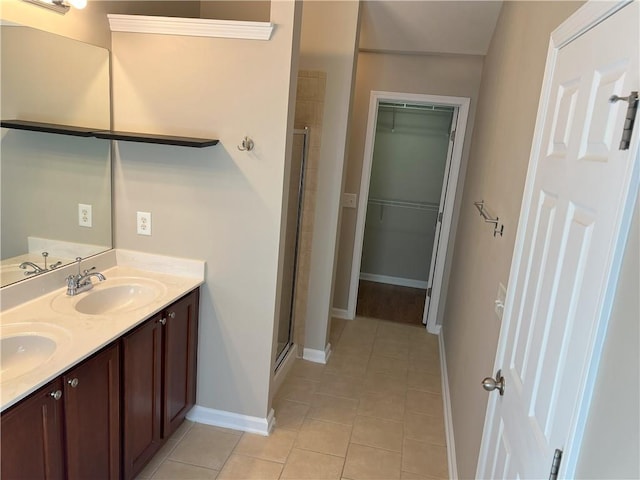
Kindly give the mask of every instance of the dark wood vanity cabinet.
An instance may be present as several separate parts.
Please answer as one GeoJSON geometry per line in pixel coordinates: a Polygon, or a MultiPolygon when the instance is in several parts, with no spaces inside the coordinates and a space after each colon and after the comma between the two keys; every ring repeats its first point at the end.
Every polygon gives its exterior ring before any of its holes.
{"type": "Polygon", "coordinates": [[[2,467],[2,479],[33,479],[37,478],[54,479],[66,478],[71,479],[103,479],[118,478],[120,469],[119,438],[119,351],[117,344],[101,352],[52,382],[2,415],[1,429],[2,467]]]}
{"type": "Polygon", "coordinates": [[[183,421],[187,412],[195,404],[197,340],[199,289],[188,294],[87,360],[75,367],[1,414],[1,479],[100,479],[133,478],[145,465],[183,421]]]}
{"type": "Polygon", "coordinates": [[[64,445],[62,389],[62,380],[58,378],[45,386],[25,400],[21,402],[2,415],[1,428],[1,447],[2,451],[1,474],[2,479],[59,479],[64,477],[64,445]]]}
{"type": "Polygon", "coordinates": [[[65,416],[66,460],[67,478],[71,480],[79,479],[111,479],[119,477],[120,467],[120,407],[119,349],[117,344],[104,350],[94,357],[75,368],[63,376],[63,396],[65,416]]]}
{"type": "Polygon", "coordinates": [[[187,412],[195,403],[198,310],[199,292],[197,288],[122,338],[123,412],[123,475],[126,479],[135,477],[183,421],[187,412]]]}

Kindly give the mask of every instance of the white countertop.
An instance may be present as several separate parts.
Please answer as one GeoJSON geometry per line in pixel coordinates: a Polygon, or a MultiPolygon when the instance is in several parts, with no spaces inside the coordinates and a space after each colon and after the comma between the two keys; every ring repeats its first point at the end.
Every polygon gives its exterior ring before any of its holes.
{"type": "Polygon", "coordinates": [[[1,411],[6,409],[110,343],[204,282],[204,262],[185,260],[202,268],[183,268],[175,263],[176,259],[162,260],[166,258],[126,252],[118,256],[118,265],[101,271],[107,279],[101,283],[94,280],[95,287],[91,290],[71,297],[66,296],[66,287],[60,288],[4,311],[0,314],[0,334],[4,336],[31,331],[40,332],[48,329],[48,334],[57,342],[57,349],[47,361],[35,368],[17,377],[0,373],[0,383],[1,411]],[[114,285],[135,281],[135,279],[142,279],[160,286],[158,295],[148,304],[135,310],[99,315],[88,315],[79,313],[72,307],[86,295],[114,285]],[[180,273],[181,275],[162,273],[157,265],[165,265],[167,270],[180,273]],[[146,269],[135,268],[126,264],[141,259],[146,260],[138,263],[146,269]]]}

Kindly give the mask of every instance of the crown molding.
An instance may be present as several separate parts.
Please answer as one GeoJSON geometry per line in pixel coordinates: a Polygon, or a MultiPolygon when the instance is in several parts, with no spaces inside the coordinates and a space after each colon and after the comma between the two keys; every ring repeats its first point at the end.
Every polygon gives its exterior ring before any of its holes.
{"type": "Polygon", "coordinates": [[[258,22],[219,20],[207,19],[133,15],[107,14],[112,32],[140,33],[204,37],[227,38],[254,40],[269,40],[275,25],[269,22],[258,22]]]}

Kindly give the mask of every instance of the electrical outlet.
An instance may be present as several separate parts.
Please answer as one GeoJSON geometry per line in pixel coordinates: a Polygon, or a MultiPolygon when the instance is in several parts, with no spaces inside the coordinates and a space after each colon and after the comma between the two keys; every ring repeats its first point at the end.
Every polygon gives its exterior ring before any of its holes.
{"type": "Polygon", "coordinates": [[[86,204],[78,204],[78,222],[79,226],[84,227],[92,227],[92,205],[86,204]]]}
{"type": "Polygon", "coordinates": [[[353,193],[343,193],[342,200],[342,206],[346,208],[356,208],[357,204],[357,194],[353,193]]]}
{"type": "Polygon", "coordinates": [[[151,212],[143,212],[137,211],[137,234],[142,235],[151,236],[151,212]]]}

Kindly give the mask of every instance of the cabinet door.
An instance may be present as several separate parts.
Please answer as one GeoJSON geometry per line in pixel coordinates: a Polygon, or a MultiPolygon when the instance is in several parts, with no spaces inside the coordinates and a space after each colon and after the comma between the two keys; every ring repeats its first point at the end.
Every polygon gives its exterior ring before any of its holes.
{"type": "Polygon", "coordinates": [[[168,438],[183,421],[187,412],[195,404],[196,382],[197,338],[199,290],[196,289],[167,308],[165,316],[166,321],[164,339],[164,373],[165,399],[163,413],[163,437],[168,438]]]}
{"type": "Polygon", "coordinates": [[[63,376],[66,438],[67,478],[71,480],[78,479],[111,479],[120,477],[120,447],[119,354],[118,345],[114,345],[73,369],[63,376]]]}
{"type": "Polygon", "coordinates": [[[2,454],[1,475],[2,479],[59,479],[64,477],[63,435],[62,422],[62,382],[58,379],[46,386],[2,415],[1,420],[1,449],[2,454]],[[58,391],[57,400],[53,395],[58,391]]]}
{"type": "Polygon", "coordinates": [[[161,446],[161,433],[162,377],[161,373],[162,363],[162,331],[161,318],[158,314],[122,339],[123,379],[123,456],[124,478],[133,478],[161,446]]]}

